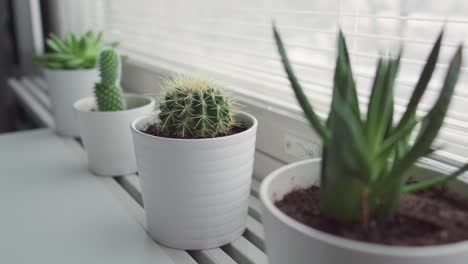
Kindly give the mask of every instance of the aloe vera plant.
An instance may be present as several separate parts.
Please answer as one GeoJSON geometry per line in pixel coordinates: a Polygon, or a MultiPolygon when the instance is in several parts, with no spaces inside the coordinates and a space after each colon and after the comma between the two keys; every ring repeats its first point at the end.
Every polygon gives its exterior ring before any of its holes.
{"type": "MultiPolygon", "coordinates": [[[[104,45],[102,43],[102,33],[95,34],[94,32],[90,31],[79,37],[72,33],[68,33],[62,41],[57,35],[51,33],[45,42],[51,51],[45,54],[36,56],[35,61],[41,66],[45,68],[52,69],[72,70],[77,69],[90,69],[95,67],[98,55],[104,45]]],[[[110,46],[115,47],[118,43],[111,43],[110,46]]]]}
{"type": "Polygon", "coordinates": [[[416,114],[417,107],[424,94],[436,66],[443,36],[443,30],[433,47],[402,117],[396,122],[394,115],[393,91],[400,62],[401,53],[395,58],[379,58],[367,111],[364,115],[361,111],[345,38],[341,30],[338,36],[338,52],[334,76],[333,93],[330,112],[327,120],[322,121],[312,107],[294,73],[278,30],[273,26],[274,37],[283,65],[296,97],[308,121],[323,142],[323,151],[320,192],[321,211],[326,216],[342,222],[360,222],[366,226],[372,218],[385,223],[391,218],[402,194],[426,188],[452,180],[468,169],[468,163],[451,174],[415,183],[408,183],[410,175],[408,172],[418,159],[433,152],[432,144],[441,128],[449,106],[460,71],[462,60],[462,44],[458,47],[451,61],[440,93],[434,105],[426,115],[420,118],[416,114]]]}

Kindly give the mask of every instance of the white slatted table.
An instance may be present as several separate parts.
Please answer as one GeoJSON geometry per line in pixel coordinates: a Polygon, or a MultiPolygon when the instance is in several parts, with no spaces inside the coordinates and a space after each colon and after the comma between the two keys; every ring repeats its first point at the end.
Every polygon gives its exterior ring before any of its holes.
{"type": "MultiPolygon", "coordinates": [[[[247,221],[247,229],[241,238],[231,244],[215,249],[196,251],[185,251],[168,248],[161,245],[159,246],[165,254],[169,256],[175,264],[229,264],[233,263],[246,264],[266,264],[267,260],[264,250],[264,234],[260,216],[260,202],[258,199],[258,192],[259,182],[254,179],[252,186],[252,194],[249,201],[249,215],[247,221]]],[[[42,127],[53,128],[54,124],[53,119],[50,113],[50,101],[48,96],[46,83],[40,78],[36,77],[31,78],[11,79],[8,81],[10,86],[24,106],[38,122],[42,127]]],[[[118,183],[117,185],[125,195],[119,196],[120,202],[125,205],[131,216],[145,229],[144,211],[142,206],[141,191],[138,175],[126,175],[112,178],[108,178],[108,182],[118,183]]],[[[80,149],[80,150],[84,156],[84,150],[80,149]]]]}
{"type": "Polygon", "coordinates": [[[29,263],[52,264],[57,263],[80,264],[84,263],[113,264],[139,263],[143,264],[162,263],[173,264],[171,258],[147,235],[145,231],[128,212],[128,206],[120,201],[128,196],[113,179],[97,178],[86,170],[86,157],[76,141],[58,137],[49,129],[39,129],[25,132],[5,134],[0,136],[0,156],[2,172],[0,176],[0,206],[1,210],[0,225],[0,263],[29,263]]]}

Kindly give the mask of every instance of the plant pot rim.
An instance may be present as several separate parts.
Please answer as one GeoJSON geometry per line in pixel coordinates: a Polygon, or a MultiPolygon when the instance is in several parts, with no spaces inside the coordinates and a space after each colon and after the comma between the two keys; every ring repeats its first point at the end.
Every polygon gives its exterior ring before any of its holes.
{"type": "Polygon", "coordinates": [[[81,105],[89,101],[95,102],[96,98],[93,96],[80,99],[73,104],[73,108],[78,112],[82,113],[95,115],[108,116],[115,115],[119,113],[126,113],[141,110],[139,109],[144,108],[151,104],[155,104],[155,99],[149,96],[140,94],[128,93],[124,93],[122,97],[126,99],[131,98],[145,99],[149,100],[146,103],[134,108],[121,110],[119,111],[89,111],[92,109],[86,108],[88,109],[84,109],[81,105]]]}
{"type": "Polygon", "coordinates": [[[192,138],[194,139],[186,138],[175,138],[161,137],[147,134],[139,130],[137,127],[142,121],[148,119],[146,118],[152,117],[156,118],[158,115],[150,115],[142,116],[134,120],[131,124],[131,129],[136,133],[149,139],[156,139],[161,141],[174,142],[205,142],[209,141],[211,142],[222,141],[228,139],[232,139],[238,137],[256,130],[258,123],[254,116],[245,112],[241,111],[236,114],[236,116],[242,115],[252,120],[252,124],[249,128],[242,132],[226,136],[211,138],[192,138]]]}
{"type": "MultiPolygon", "coordinates": [[[[308,226],[299,222],[288,216],[278,209],[268,194],[268,191],[272,181],[282,176],[284,172],[299,166],[302,166],[313,163],[321,162],[321,158],[316,158],[297,162],[289,164],[278,169],[269,174],[263,181],[260,188],[260,198],[264,207],[268,211],[281,222],[298,232],[306,236],[312,237],[324,243],[344,248],[349,250],[389,256],[419,256],[424,257],[433,256],[447,255],[462,251],[468,251],[468,241],[464,241],[450,244],[431,246],[397,246],[383,245],[359,241],[349,239],[333,235],[308,226]]],[[[466,184],[462,181],[459,182],[466,184]]]]}
{"type": "Polygon", "coordinates": [[[46,71],[62,73],[79,72],[88,72],[97,71],[98,68],[97,67],[86,69],[53,69],[42,67],[41,68],[42,70],[46,71]]]}

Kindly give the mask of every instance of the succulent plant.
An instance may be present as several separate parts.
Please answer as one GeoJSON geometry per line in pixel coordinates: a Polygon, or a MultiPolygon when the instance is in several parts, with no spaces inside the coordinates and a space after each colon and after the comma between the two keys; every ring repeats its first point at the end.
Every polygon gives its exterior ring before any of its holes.
{"type": "Polygon", "coordinates": [[[327,121],[323,122],[314,111],[294,73],[279,33],[274,25],[274,37],[286,72],[297,99],[311,126],[323,141],[323,150],[320,192],[320,200],[321,210],[324,215],[342,222],[359,222],[366,226],[372,218],[384,223],[391,218],[402,194],[426,188],[452,180],[468,169],[468,163],[451,174],[415,183],[409,182],[410,175],[409,170],[418,159],[433,152],[432,144],[441,128],[448,109],[461,68],[463,45],[459,46],[450,62],[443,86],[433,108],[422,118],[417,117],[416,110],[434,71],[442,42],[443,32],[439,36],[433,47],[402,117],[396,122],[393,111],[393,92],[400,61],[401,52],[396,58],[381,58],[380,57],[366,115],[361,113],[357,95],[356,84],[354,80],[349,56],[344,36],[340,29],[338,40],[338,53],[334,77],[333,93],[330,112],[327,121]]]}
{"type": "Polygon", "coordinates": [[[105,49],[100,53],[99,58],[100,82],[95,84],[94,90],[96,98],[99,111],[119,111],[125,109],[124,101],[122,95],[122,90],[119,86],[119,82],[121,71],[121,58],[118,52],[113,49],[105,49]]]}
{"type": "MultiPolygon", "coordinates": [[[[51,52],[36,56],[35,59],[38,64],[44,68],[53,69],[71,70],[76,69],[91,69],[95,67],[98,54],[102,48],[102,33],[96,34],[90,31],[78,38],[74,33],[68,33],[63,41],[55,34],[51,33],[46,41],[46,43],[51,52]]],[[[118,43],[111,43],[110,46],[115,47],[118,43]]]]}
{"type": "Polygon", "coordinates": [[[235,123],[234,118],[236,111],[235,103],[219,84],[213,81],[201,78],[185,76],[178,76],[170,80],[166,80],[163,86],[161,97],[159,101],[159,107],[160,111],[159,116],[160,121],[158,124],[159,130],[165,135],[183,138],[211,138],[219,136],[229,132],[235,123]]]}

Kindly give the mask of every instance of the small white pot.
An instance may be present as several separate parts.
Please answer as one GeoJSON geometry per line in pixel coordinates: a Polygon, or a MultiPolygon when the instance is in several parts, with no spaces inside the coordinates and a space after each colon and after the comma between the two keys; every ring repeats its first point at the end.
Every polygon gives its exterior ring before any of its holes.
{"type": "Polygon", "coordinates": [[[140,131],[156,121],[156,117],[143,117],[136,120],[131,124],[134,141],[139,172],[141,178],[143,199],[149,233],[154,240],[167,246],[180,249],[193,250],[215,248],[237,240],[245,230],[248,207],[248,200],[253,169],[257,122],[253,116],[241,112],[236,119],[247,126],[247,130],[237,134],[223,137],[204,139],[177,139],[151,136],[140,131]]]}
{"type": "MultiPolygon", "coordinates": [[[[291,218],[282,212],[273,203],[281,199],[286,194],[299,187],[306,188],[318,183],[320,176],[321,160],[306,160],[283,167],[270,174],[263,182],[260,189],[260,194],[263,205],[263,220],[266,236],[266,246],[270,264],[283,264],[287,263],[302,264],[318,263],[323,264],[361,264],[365,263],[374,264],[466,264],[468,259],[468,242],[455,243],[450,245],[419,247],[408,247],[380,245],[350,240],[325,233],[307,226],[291,218]]],[[[417,169],[424,174],[435,174],[428,168],[418,167],[417,169]]],[[[464,185],[466,191],[466,185],[459,180],[458,185],[464,185]]]]}
{"type": "Polygon", "coordinates": [[[73,109],[73,104],[78,100],[82,98],[92,96],[94,84],[98,81],[98,69],[80,70],[54,70],[44,69],[45,78],[48,84],[51,101],[52,113],[55,120],[55,127],[57,134],[70,137],[79,137],[79,131],[78,122],[76,122],[77,116],[76,112],[73,109]]]}
{"type": "Polygon", "coordinates": [[[130,127],[131,122],[136,118],[145,115],[149,115],[153,113],[155,105],[155,100],[148,96],[132,94],[125,94],[124,98],[126,102],[127,110],[119,111],[108,111],[104,112],[96,111],[97,108],[95,98],[91,97],[85,98],[78,101],[73,106],[79,114],[79,121],[82,140],[88,155],[88,164],[90,171],[98,175],[107,176],[113,176],[129,174],[137,172],[137,167],[130,127]]]}

